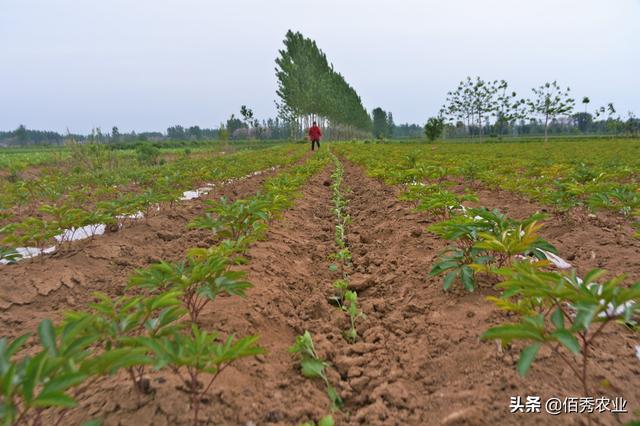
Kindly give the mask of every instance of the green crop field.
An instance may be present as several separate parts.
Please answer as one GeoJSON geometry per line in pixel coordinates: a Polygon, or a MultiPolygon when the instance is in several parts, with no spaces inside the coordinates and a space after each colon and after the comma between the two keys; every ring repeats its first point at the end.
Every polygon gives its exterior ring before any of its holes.
{"type": "Polygon", "coordinates": [[[633,139],[579,140],[549,143],[537,142],[526,143],[508,142],[503,143],[457,144],[392,143],[384,144],[361,143],[340,147],[350,159],[366,166],[372,176],[381,178],[390,183],[411,183],[426,179],[439,180],[456,177],[471,181],[478,181],[490,188],[498,188],[521,194],[535,201],[561,209],[584,205],[595,210],[604,209],[618,213],[632,220],[640,214],[640,141],[633,139]]]}
{"type": "Polygon", "coordinates": [[[112,1],[100,2],[19,0],[0,5],[0,426],[285,426],[640,425],[640,99],[637,82],[640,3],[636,0],[610,2],[505,0],[323,2],[267,1],[112,1]]]}
{"type": "MultiPolygon", "coordinates": [[[[0,179],[0,270],[7,272],[0,300],[6,307],[40,303],[37,294],[21,299],[11,295],[12,276],[34,268],[50,270],[54,276],[75,264],[74,259],[122,237],[131,254],[140,249],[155,253],[155,246],[138,246],[139,242],[127,243],[127,235],[145,235],[145,241],[180,237],[173,233],[197,233],[196,245],[180,238],[180,254],[130,270],[121,278],[108,279],[109,286],[81,296],[88,306],[42,320],[36,329],[41,350],[35,358],[15,358],[30,340],[29,333],[1,340],[2,381],[15,384],[4,395],[14,413],[4,417],[27,416],[34,421],[83,417],[75,408],[92,382],[116,381],[145,396],[149,391],[148,377],[167,371],[188,375],[186,396],[196,423],[205,393],[222,370],[244,358],[268,355],[255,332],[239,338],[222,337],[199,326],[214,306],[220,309],[229,297],[254,297],[254,247],[282,239],[269,229],[288,226],[287,212],[299,209],[296,199],[309,200],[312,215],[324,215],[327,253],[321,263],[331,278],[324,286],[330,304],[343,318],[335,323],[344,339],[334,350],[347,354],[350,347],[367,341],[371,327],[389,326],[368,302],[368,291],[359,282],[362,269],[376,275],[378,266],[366,266],[361,226],[371,218],[356,211],[363,206],[399,202],[408,226],[417,225],[411,215],[420,214],[422,224],[428,245],[441,247],[433,258],[415,259],[424,269],[415,271],[455,300],[461,291],[481,294],[492,288],[488,298],[511,316],[500,322],[468,328],[484,341],[497,340],[507,349],[515,342],[516,369],[522,377],[531,369],[542,347],[562,348],[560,357],[575,374],[573,381],[587,395],[593,387],[586,354],[598,359],[596,339],[603,329],[615,333],[625,320],[628,327],[636,327],[640,284],[631,285],[622,274],[639,275],[638,265],[620,269],[620,263],[611,263],[614,275],[603,281],[604,270],[591,267],[594,259],[572,255],[578,270],[566,260],[572,245],[558,245],[544,232],[546,222],[562,224],[566,215],[599,217],[626,224],[626,231],[609,250],[637,253],[640,212],[640,141],[632,139],[578,140],[480,143],[364,140],[330,143],[317,153],[308,153],[306,145],[283,143],[223,152],[223,148],[110,150],[98,145],[12,152],[4,157],[13,172],[0,179]],[[202,202],[227,187],[243,192],[242,196],[202,202]],[[523,199],[537,211],[513,215],[504,213],[523,199]],[[486,208],[482,203],[494,190],[504,193],[498,208],[486,208]],[[376,183],[397,191],[386,200],[376,199],[376,183]],[[254,182],[266,173],[262,186],[242,189],[243,182],[254,182]],[[123,278],[124,294],[112,293],[123,278]],[[310,192],[325,187],[319,200],[310,192]],[[566,309],[579,306],[577,317],[566,309]],[[36,160],[13,167],[24,158],[36,160]],[[358,167],[367,174],[357,179],[358,167]]],[[[304,376],[324,383],[331,414],[319,421],[342,419],[351,401],[332,366],[315,348],[314,339],[325,339],[327,331],[299,333],[290,349],[304,376]]],[[[372,226],[398,226],[382,210],[372,226]]],[[[298,228],[294,238],[319,237],[298,228]]],[[[305,227],[316,221],[305,212],[305,227]]],[[[94,272],[103,277],[107,263],[94,272]]],[[[488,301],[482,312],[492,312],[488,301]]]]}

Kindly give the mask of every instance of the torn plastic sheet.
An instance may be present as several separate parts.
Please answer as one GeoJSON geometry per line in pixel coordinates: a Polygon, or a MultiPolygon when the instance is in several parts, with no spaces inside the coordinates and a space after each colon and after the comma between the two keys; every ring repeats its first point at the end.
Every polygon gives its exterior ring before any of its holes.
{"type": "Polygon", "coordinates": [[[61,234],[54,237],[56,241],[60,242],[64,242],[77,241],[85,239],[90,238],[97,235],[103,235],[106,229],[106,224],[91,224],[83,227],[67,229],[61,234]]]}
{"type": "MultiPolygon", "coordinates": [[[[98,235],[103,235],[106,230],[106,224],[92,224],[81,227],[68,229],[53,238],[59,243],[83,240],[98,235]]],[[[15,261],[19,261],[36,257],[45,254],[49,254],[57,251],[57,246],[51,246],[44,249],[32,247],[19,247],[14,249],[19,256],[15,261]]],[[[216,185],[213,183],[206,183],[203,187],[184,192],[180,200],[185,201],[195,199],[213,190],[216,185]]],[[[227,184],[271,171],[278,170],[275,166],[264,170],[256,171],[236,179],[229,179],[221,184],[227,184]]],[[[115,217],[121,220],[125,219],[136,220],[143,219],[145,216],[143,212],[139,211],[129,215],[119,215],[115,217]]],[[[6,259],[0,259],[0,265],[5,265],[13,262],[6,259]]],[[[160,206],[158,204],[155,209],[160,210],[160,206]]]]}
{"type": "MultiPolygon", "coordinates": [[[[30,259],[41,255],[42,254],[48,254],[52,253],[56,251],[56,246],[53,246],[42,249],[34,247],[19,247],[14,249],[20,256],[17,261],[26,259],[30,259]]],[[[12,263],[5,259],[0,259],[0,264],[7,264],[12,263]]]]}
{"type": "Polygon", "coordinates": [[[543,254],[553,265],[560,269],[568,269],[572,268],[572,265],[560,257],[548,251],[539,248],[535,249],[537,250],[543,254]]]}

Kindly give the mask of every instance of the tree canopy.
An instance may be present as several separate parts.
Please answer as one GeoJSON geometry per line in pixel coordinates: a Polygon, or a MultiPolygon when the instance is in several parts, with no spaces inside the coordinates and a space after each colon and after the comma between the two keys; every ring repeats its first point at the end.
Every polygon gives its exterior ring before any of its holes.
{"type": "Polygon", "coordinates": [[[287,115],[292,119],[308,116],[326,118],[331,124],[350,126],[360,130],[371,131],[371,120],[356,91],[347,83],[342,75],[335,71],[325,55],[313,40],[306,38],[300,33],[289,30],[286,35],[284,42],[285,48],[279,51],[279,56],[276,60],[276,74],[278,82],[277,94],[281,101],[277,103],[282,115],[287,115]]]}

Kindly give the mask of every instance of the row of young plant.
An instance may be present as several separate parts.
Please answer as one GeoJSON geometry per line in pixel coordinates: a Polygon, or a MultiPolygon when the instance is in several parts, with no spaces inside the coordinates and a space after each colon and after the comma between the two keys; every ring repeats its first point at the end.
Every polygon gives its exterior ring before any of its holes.
{"type": "MultiPolygon", "coordinates": [[[[146,218],[162,209],[170,209],[185,195],[185,188],[211,181],[207,189],[211,189],[213,185],[269,168],[291,164],[302,156],[302,149],[276,148],[255,152],[245,152],[224,157],[193,161],[177,161],[162,168],[141,169],[140,173],[149,173],[137,182],[143,192],[124,192],[111,182],[88,183],[85,189],[75,190],[72,184],[62,179],[55,183],[56,188],[47,190],[46,200],[36,195],[33,200],[41,205],[29,204],[37,210],[25,218],[18,217],[10,207],[2,210],[2,200],[0,200],[0,224],[4,219],[5,225],[0,227],[0,260],[12,262],[24,256],[24,251],[30,250],[37,254],[42,252],[52,245],[54,238],[61,244],[61,248],[67,248],[78,235],[93,236],[100,225],[102,233],[106,227],[115,231],[134,219],[146,218]]],[[[39,186],[33,181],[24,185],[32,190],[39,186]]],[[[42,179],[40,183],[50,185],[50,181],[42,179]]]]}
{"type": "Polygon", "coordinates": [[[576,206],[585,206],[594,211],[608,211],[619,214],[640,230],[640,162],[638,154],[640,143],[632,140],[616,140],[605,143],[585,140],[578,142],[559,142],[544,147],[535,143],[461,144],[422,145],[409,143],[379,144],[359,144],[341,145],[337,148],[356,162],[367,164],[370,176],[382,178],[389,184],[404,184],[426,180],[442,182],[461,179],[470,186],[480,183],[489,188],[506,190],[523,195],[535,201],[553,206],[561,212],[576,206]]]}
{"type": "Polygon", "coordinates": [[[499,340],[505,348],[512,348],[514,341],[526,345],[521,351],[517,365],[518,374],[525,376],[542,346],[546,345],[565,363],[582,385],[584,396],[593,396],[588,373],[594,346],[608,326],[616,323],[631,330],[640,331],[640,282],[626,286],[624,274],[605,280],[606,271],[598,269],[590,270],[582,279],[572,266],[556,255],[556,249],[538,235],[540,215],[534,215],[522,221],[515,221],[497,210],[477,209],[463,209],[462,213],[430,226],[430,231],[453,244],[438,260],[431,270],[431,275],[443,276],[444,288],[448,289],[458,279],[471,292],[480,280],[491,282],[500,292],[499,296],[488,298],[500,309],[509,313],[507,322],[489,329],[480,337],[484,340],[499,340]]]}
{"type": "Polygon", "coordinates": [[[219,243],[208,248],[195,248],[188,250],[186,258],[178,262],[161,262],[137,271],[129,280],[125,295],[113,298],[103,293],[95,293],[96,301],[85,310],[66,313],[62,322],[56,325],[50,320],[40,322],[35,338],[29,333],[14,339],[0,338],[0,423],[6,425],[29,424],[60,424],[84,393],[93,388],[101,377],[113,375],[120,371],[126,372],[135,391],[140,394],[152,392],[147,375],[150,370],[168,370],[177,376],[188,393],[194,424],[198,423],[200,403],[222,371],[239,359],[265,353],[258,343],[258,336],[236,337],[232,335],[223,338],[219,333],[203,330],[198,323],[204,308],[216,301],[218,295],[243,296],[251,284],[233,266],[247,261],[243,256],[251,242],[263,236],[269,222],[290,206],[299,187],[326,164],[326,158],[317,157],[267,180],[263,191],[250,199],[212,203],[205,217],[194,220],[189,227],[211,229],[219,243]]]}
{"type": "MultiPolygon", "coordinates": [[[[427,228],[430,232],[451,243],[432,267],[430,276],[443,276],[443,288],[448,290],[459,281],[467,291],[473,291],[480,282],[490,283],[501,292],[498,296],[488,298],[509,314],[506,318],[517,319],[488,329],[481,337],[485,340],[498,340],[509,349],[516,341],[523,345],[517,365],[518,374],[525,376],[542,346],[548,346],[575,375],[582,385],[584,396],[592,395],[589,377],[589,368],[595,342],[602,338],[604,329],[615,324],[640,332],[640,283],[626,284],[624,275],[605,280],[606,271],[594,269],[581,278],[573,267],[557,255],[557,249],[539,235],[543,215],[535,214],[521,221],[510,218],[497,210],[482,208],[465,208],[462,202],[478,200],[472,193],[458,195],[448,191],[438,184],[426,185],[416,180],[405,187],[401,199],[417,202],[417,208],[440,220],[427,228]]],[[[356,160],[367,166],[361,157],[356,160]]]]}
{"type": "MultiPolygon", "coordinates": [[[[336,250],[329,258],[334,262],[330,266],[331,271],[339,273],[340,277],[333,284],[334,294],[330,300],[341,312],[348,316],[349,326],[343,333],[345,340],[350,343],[355,343],[358,338],[356,326],[357,321],[365,317],[358,305],[358,296],[356,292],[349,289],[349,280],[348,271],[351,265],[351,254],[347,242],[347,228],[351,220],[346,208],[348,202],[345,196],[343,186],[344,168],[338,157],[331,153],[330,155],[334,164],[334,170],[331,175],[332,209],[335,219],[335,238],[336,250]]],[[[297,337],[294,345],[290,348],[290,352],[298,355],[302,374],[308,378],[319,378],[323,380],[330,403],[331,412],[342,409],[344,403],[337,391],[329,381],[326,370],[330,367],[329,363],[319,357],[315,350],[311,334],[306,330],[303,335],[297,337]]],[[[332,416],[328,415],[318,421],[317,426],[331,426],[335,423],[332,416]]],[[[316,423],[306,423],[301,426],[314,426],[316,423]]]]}
{"type": "Polygon", "coordinates": [[[340,310],[347,314],[349,318],[349,329],[342,334],[349,343],[355,343],[358,338],[356,323],[359,319],[364,318],[363,312],[359,309],[357,292],[349,289],[348,269],[351,264],[352,257],[347,242],[347,227],[351,223],[351,219],[346,209],[348,202],[343,189],[344,168],[338,157],[331,153],[334,164],[334,171],[331,177],[332,201],[333,205],[332,210],[334,214],[336,223],[335,228],[335,236],[336,252],[331,255],[331,259],[335,262],[329,266],[332,270],[340,273],[340,278],[333,283],[335,294],[332,299],[340,310]]]}

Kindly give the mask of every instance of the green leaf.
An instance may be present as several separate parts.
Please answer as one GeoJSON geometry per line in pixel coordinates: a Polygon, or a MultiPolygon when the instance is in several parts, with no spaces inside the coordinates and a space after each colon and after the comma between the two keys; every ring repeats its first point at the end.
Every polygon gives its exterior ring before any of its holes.
{"type": "Polygon", "coordinates": [[[330,415],[324,417],[319,420],[317,426],[334,426],[335,424],[335,422],[332,416],[330,415]]]}
{"type": "Polygon", "coordinates": [[[557,340],[575,354],[580,353],[581,348],[579,343],[576,338],[573,334],[567,330],[557,330],[551,334],[557,340]]]}
{"type": "Polygon", "coordinates": [[[463,266],[461,270],[461,278],[465,288],[467,291],[472,292],[474,291],[474,274],[473,270],[469,267],[467,266],[463,266]]]}
{"type": "Polygon", "coordinates": [[[577,312],[571,328],[574,331],[586,330],[591,323],[596,313],[598,306],[593,304],[577,304],[576,308],[577,312]]]}
{"type": "Polygon", "coordinates": [[[564,316],[562,312],[561,308],[557,308],[554,312],[551,317],[551,321],[554,326],[558,329],[564,329],[564,316]]]}
{"type": "Polygon", "coordinates": [[[158,297],[153,300],[151,304],[150,309],[154,310],[176,305],[178,304],[177,297],[181,294],[178,292],[167,292],[158,297]]]}
{"type": "Polygon", "coordinates": [[[520,355],[517,365],[517,369],[518,373],[521,377],[525,376],[536,357],[538,352],[542,345],[541,343],[535,343],[530,345],[523,349],[520,355]]]}
{"type": "Polygon", "coordinates": [[[41,381],[41,374],[47,359],[47,352],[41,352],[29,360],[26,365],[23,381],[23,395],[26,402],[29,403],[33,398],[33,392],[36,387],[41,381]]]}
{"type": "Polygon", "coordinates": [[[301,366],[302,374],[306,377],[310,378],[323,377],[326,364],[322,361],[317,359],[307,359],[302,361],[301,362],[301,366]]]}
{"type": "Polygon", "coordinates": [[[58,350],[56,344],[55,335],[55,331],[51,320],[47,319],[41,322],[38,327],[38,332],[40,340],[42,345],[47,351],[50,356],[58,356],[58,350]]]}
{"type": "Polygon", "coordinates": [[[431,271],[429,275],[434,276],[438,275],[444,271],[450,269],[457,269],[459,265],[458,262],[452,261],[443,261],[433,266],[431,271]]]}
{"type": "Polygon", "coordinates": [[[336,390],[333,386],[329,385],[327,385],[327,394],[332,404],[332,410],[337,410],[341,409],[343,405],[343,401],[342,399],[338,394],[336,390]]]}
{"type": "Polygon", "coordinates": [[[75,407],[77,404],[75,400],[62,392],[52,392],[48,393],[42,392],[33,402],[33,406],[38,407],[63,407],[68,408],[75,407]]]}
{"type": "Polygon", "coordinates": [[[47,383],[41,393],[46,394],[60,391],[64,391],[75,385],[83,382],[87,377],[87,375],[80,373],[66,373],[54,378],[47,383]]]}
{"type": "Polygon", "coordinates": [[[146,365],[150,364],[151,360],[146,354],[146,348],[134,348],[124,347],[126,348],[113,349],[104,353],[90,361],[89,365],[93,372],[100,374],[110,373],[121,368],[128,368],[133,366],[146,365]]]}
{"type": "Polygon", "coordinates": [[[605,270],[599,269],[594,269],[589,272],[588,272],[583,281],[584,285],[590,284],[591,283],[601,277],[607,273],[605,270]]]}
{"type": "Polygon", "coordinates": [[[505,341],[510,341],[514,339],[532,340],[539,341],[543,341],[543,337],[539,331],[531,329],[530,327],[520,324],[513,324],[509,325],[504,325],[491,328],[481,335],[481,340],[486,340],[499,339],[505,341]]]}
{"type": "Polygon", "coordinates": [[[445,291],[449,290],[451,286],[454,282],[456,278],[457,274],[457,271],[452,271],[446,275],[443,281],[443,287],[445,291]]]}
{"type": "MultiPolygon", "coordinates": [[[[8,359],[16,353],[31,335],[30,333],[21,336],[17,338],[8,345],[6,350],[4,354],[7,358],[8,359]]],[[[2,352],[1,350],[0,353],[2,352]]]]}
{"type": "Polygon", "coordinates": [[[13,384],[16,374],[16,368],[17,370],[16,364],[12,363],[7,369],[4,373],[2,377],[3,381],[0,381],[0,390],[5,397],[9,397],[12,392],[13,384]]]}
{"type": "Polygon", "coordinates": [[[535,329],[543,329],[545,326],[545,322],[544,315],[542,314],[537,314],[539,315],[528,316],[523,318],[523,323],[531,326],[535,329]]]}

